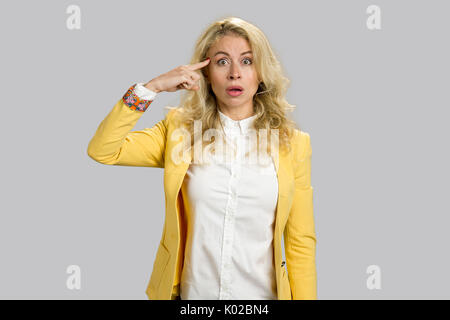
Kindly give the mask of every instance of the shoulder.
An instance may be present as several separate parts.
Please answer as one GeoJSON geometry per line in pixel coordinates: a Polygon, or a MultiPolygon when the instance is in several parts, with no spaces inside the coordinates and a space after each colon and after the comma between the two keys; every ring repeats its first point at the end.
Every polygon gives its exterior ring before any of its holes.
{"type": "Polygon", "coordinates": [[[172,120],[174,115],[179,112],[177,107],[166,107],[166,108],[168,111],[166,115],[166,120],[170,121],[172,120]]]}
{"type": "Polygon", "coordinates": [[[165,108],[169,110],[168,111],[165,117],[166,126],[172,126],[177,124],[177,120],[179,119],[179,115],[180,115],[182,111],[181,111],[180,107],[167,107],[165,108]]]}
{"type": "Polygon", "coordinates": [[[312,150],[311,147],[311,141],[310,134],[307,132],[298,129],[294,129],[292,137],[292,143],[294,155],[296,157],[304,158],[311,155],[312,150]]]}

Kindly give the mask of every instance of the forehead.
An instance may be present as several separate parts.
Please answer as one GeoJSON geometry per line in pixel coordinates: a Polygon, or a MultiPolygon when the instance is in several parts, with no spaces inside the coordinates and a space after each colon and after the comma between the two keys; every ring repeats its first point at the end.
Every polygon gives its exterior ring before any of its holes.
{"type": "Polygon", "coordinates": [[[231,55],[239,56],[243,52],[251,50],[250,46],[246,39],[238,36],[226,35],[214,43],[211,47],[208,52],[209,55],[214,55],[216,52],[221,51],[227,52],[231,55]]]}

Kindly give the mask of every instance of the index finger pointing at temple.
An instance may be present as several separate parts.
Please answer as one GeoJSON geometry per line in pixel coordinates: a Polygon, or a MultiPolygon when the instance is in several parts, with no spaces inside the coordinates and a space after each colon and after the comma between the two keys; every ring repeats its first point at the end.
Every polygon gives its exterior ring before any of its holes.
{"type": "Polygon", "coordinates": [[[192,70],[195,70],[200,69],[208,65],[210,61],[210,58],[207,58],[206,60],[190,65],[189,64],[189,68],[192,70]]]}

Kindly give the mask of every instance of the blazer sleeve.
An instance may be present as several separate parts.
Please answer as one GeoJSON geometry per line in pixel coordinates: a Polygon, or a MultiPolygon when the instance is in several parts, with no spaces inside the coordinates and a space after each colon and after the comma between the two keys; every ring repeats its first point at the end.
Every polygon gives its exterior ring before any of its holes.
{"type": "Polygon", "coordinates": [[[295,190],[293,202],[286,225],[284,232],[284,238],[286,259],[286,263],[288,270],[288,274],[293,300],[313,300],[317,299],[317,281],[315,257],[316,249],[316,238],[313,213],[313,188],[311,185],[311,157],[312,153],[309,133],[301,131],[297,131],[297,137],[294,150],[294,160],[295,190]]]}
{"type": "Polygon", "coordinates": [[[106,117],[100,124],[88,145],[87,154],[94,160],[100,163],[108,165],[154,167],[164,168],[164,157],[166,142],[168,115],[152,127],[130,132],[144,112],[131,109],[121,98],[106,117]]]}

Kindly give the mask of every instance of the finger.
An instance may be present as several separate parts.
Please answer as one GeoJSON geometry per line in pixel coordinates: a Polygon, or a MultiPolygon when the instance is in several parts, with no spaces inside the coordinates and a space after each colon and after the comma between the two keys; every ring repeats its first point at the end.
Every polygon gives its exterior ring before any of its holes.
{"type": "Polygon", "coordinates": [[[201,77],[194,71],[190,71],[188,76],[192,82],[193,83],[197,82],[199,81],[201,77]]]}
{"type": "Polygon", "coordinates": [[[189,81],[194,82],[200,79],[200,76],[194,71],[186,70],[183,75],[183,76],[186,82],[188,79],[189,81]]]}
{"type": "Polygon", "coordinates": [[[197,70],[202,68],[208,65],[210,61],[210,58],[208,58],[203,61],[190,65],[188,65],[188,68],[191,70],[197,70]]]}
{"type": "Polygon", "coordinates": [[[177,89],[187,89],[187,84],[185,83],[179,83],[181,84],[177,85],[177,89]]]}
{"type": "Polygon", "coordinates": [[[191,87],[185,89],[196,91],[199,90],[200,87],[197,85],[192,85],[191,87]]]}
{"type": "Polygon", "coordinates": [[[182,85],[182,88],[184,88],[188,90],[198,90],[199,88],[199,86],[194,83],[191,84],[185,83],[180,84],[182,85]]]}
{"type": "Polygon", "coordinates": [[[176,87],[180,89],[185,89],[189,90],[191,86],[192,85],[187,82],[183,82],[181,83],[176,87]]]}
{"type": "Polygon", "coordinates": [[[183,78],[184,79],[183,83],[187,83],[188,86],[192,86],[193,85],[195,81],[190,74],[186,74],[183,78]]]}

